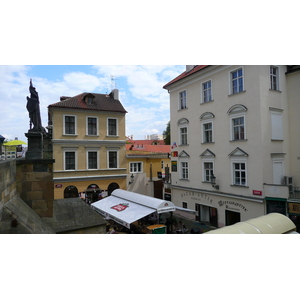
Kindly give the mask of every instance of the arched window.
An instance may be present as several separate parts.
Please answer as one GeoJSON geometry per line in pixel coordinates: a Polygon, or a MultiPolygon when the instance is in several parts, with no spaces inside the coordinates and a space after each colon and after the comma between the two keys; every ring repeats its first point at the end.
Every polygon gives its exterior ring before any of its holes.
{"type": "Polygon", "coordinates": [[[70,198],[79,197],[78,190],[75,186],[69,185],[71,186],[66,187],[64,191],[64,198],[70,198]]]}
{"type": "Polygon", "coordinates": [[[118,184],[116,183],[111,183],[110,185],[109,183],[108,190],[108,196],[110,196],[112,192],[116,189],[119,189],[120,188],[118,184]]]}
{"type": "Polygon", "coordinates": [[[92,203],[100,199],[101,198],[99,194],[101,193],[101,190],[97,184],[90,184],[87,188],[85,192],[86,194],[86,199],[92,203]]]}

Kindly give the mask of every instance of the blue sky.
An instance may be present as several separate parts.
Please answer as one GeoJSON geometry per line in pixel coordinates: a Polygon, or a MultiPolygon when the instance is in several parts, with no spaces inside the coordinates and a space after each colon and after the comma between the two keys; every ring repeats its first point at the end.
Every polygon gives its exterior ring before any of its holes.
{"type": "Polygon", "coordinates": [[[127,111],[126,120],[126,135],[133,135],[135,139],[144,139],[146,135],[163,133],[170,118],[169,107],[169,93],[161,87],[184,71],[185,65],[68,65],[0,65],[0,101],[1,107],[0,134],[9,139],[17,138],[26,142],[25,132],[29,130],[29,118],[26,106],[26,97],[30,95],[28,88],[30,78],[32,78],[33,84],[39,94],[42,123],[45,128],[48,121],[47,106],[60,101],[60,96],[74,96],[83,92],[109,93],[113,87],[120,90],[120,100],[127,111]]]}

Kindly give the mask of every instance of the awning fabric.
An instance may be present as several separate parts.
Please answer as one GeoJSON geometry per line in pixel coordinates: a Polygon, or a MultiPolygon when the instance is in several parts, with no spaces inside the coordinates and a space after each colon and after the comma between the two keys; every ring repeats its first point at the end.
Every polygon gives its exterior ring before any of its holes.
{"type": "Polygon", "coordinates": [[[130,229],[130,223],[134,222],[154,212],[159,213],[163,213],[168,212],[175,211],[176,207],[172,202],[151,197],[128,191],[117,189],[112,192],[111,196],[98,201],[91,204],[91,207],[94,209],[104,217],[112,219],[118,223],[130,229]]]}

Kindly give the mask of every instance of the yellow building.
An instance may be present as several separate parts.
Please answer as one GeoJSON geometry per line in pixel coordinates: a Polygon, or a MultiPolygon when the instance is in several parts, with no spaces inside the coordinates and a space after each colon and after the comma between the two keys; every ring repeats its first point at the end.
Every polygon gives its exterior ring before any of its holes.
{"type": "Polygon", "coordinates": [[[92,201],[96,201],[101,191],[103,196],[109,195],[116,188],[126,189],[126,180],[127,176],[126,161],[126,154],[125,119],[126,111],[120,102],[118,96],[119,92],[116,88],[109,95],[92,93],[83,93],[73,97],[61,97],[61,101],[48,106],[49,120],[49,132],[52,132],[53,157],[55,160],[53,173],[54,185],[54,198],[58,199],[81,196],[88,197],[92,201]]]}
{"type": "Polygon", "coordinates": [[[150,142],[152,141],[143,140],[145,141],[132,141],[126,145],[126,154],[128,170],[129,170],[128,186],[127,190],[145,195],[151,196],[156,198],[165,199],[164,184],[166,177],[166,168],[170,168],[170,155],[171,145],[155,144],[150,142]]]}

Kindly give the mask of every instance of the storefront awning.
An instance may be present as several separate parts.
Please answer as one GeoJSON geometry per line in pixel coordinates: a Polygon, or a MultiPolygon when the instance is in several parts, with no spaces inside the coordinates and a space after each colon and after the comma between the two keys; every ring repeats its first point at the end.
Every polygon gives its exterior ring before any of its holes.
{"type": "Polygon", "coordinates": [[[176,210],[175,206],[172,202],[151,197],[119,189],[117,189],[112,192],[111,196],[98,201],[91,204],[91,207],[103,216],[107,218],[111,219],[124,226],[130,229],[130,224],[150,214],[155,212],[159,214],[162,213],[171,212],[176,210]]]}

